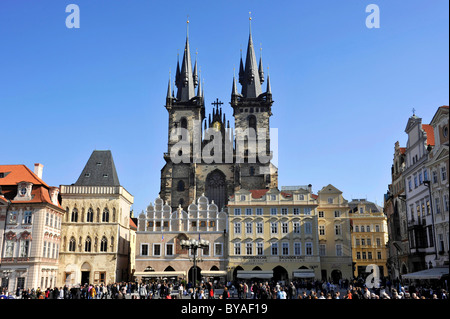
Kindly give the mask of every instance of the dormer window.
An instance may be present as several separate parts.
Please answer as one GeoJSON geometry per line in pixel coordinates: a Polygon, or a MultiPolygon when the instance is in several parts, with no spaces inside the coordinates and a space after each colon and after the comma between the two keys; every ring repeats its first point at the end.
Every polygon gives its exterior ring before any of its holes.
{"type": "Polygon", "coordinates": [[[17,195],[14,199],[15,200],[25,201],[33,199],[31,193],[33,184],[29,182],[20,182],[19,184],[18,182],[17,195]]]}

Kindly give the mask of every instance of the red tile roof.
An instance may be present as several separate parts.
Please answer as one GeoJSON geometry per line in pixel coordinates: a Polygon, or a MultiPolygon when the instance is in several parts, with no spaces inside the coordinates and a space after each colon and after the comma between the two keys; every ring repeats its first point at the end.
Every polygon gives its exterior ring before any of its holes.
{"type": "Polygon", "coordinates": [[[406,147],[403,147],[399,148],[401,154],[404,155],[406,151],[406,147]]]}
{"type": "Polygon", "coordinates": [[[422,127],[425,132],[426,132],[427,136],[427,145],[431,145],[433,146],[435,145],[434,130],[432,126],[428,124],[423,124],[422,127]]]}
{"type": "MultiPolygon", "coordinates": [[[[48,185],[25,165],[0,165],[0,173],[4,173],[4,177],[0,178],[0,186],[2,186],[2,192],[5,198],[11,200],[12,203],[48,203],[54,205],[51,200],[49,193],[51,187],[48,185]],[[13,200],[17,193],[17,185],[21,182],[29,182],[33,184],[31,193],[32,195],[32,199],[27,201],[13,200]]],[[[56,206],[62,208],[59,202],[56,206]]]]}

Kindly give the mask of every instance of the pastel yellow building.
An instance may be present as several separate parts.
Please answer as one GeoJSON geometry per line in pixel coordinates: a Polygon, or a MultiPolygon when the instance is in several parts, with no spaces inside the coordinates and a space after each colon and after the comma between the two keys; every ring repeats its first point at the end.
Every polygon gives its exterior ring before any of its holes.
{"type": "Polygon", "coordinates": [[[330,184],[321,189],[318,193],[318,222],[319,244],[319,252],[322,272],[321,277],[334,283],[338,283],[340,279],[353,279],[352,266],[351,238],[348,200],[344,198],[341,191],[330,184]]]}
{"type": "Polygon", "coordinates": [[[383,209],[374,203],[370,202],[365,199],[353,199],[349,204],[351,222],[352,224],[352,244],[353,262],[355,263],[354,274],[355,277],[367,277],[366,267],[373,264],[378,266],[380,276],[388,276],[387,261],[387,244],[388,240],[387,217],[383,214],[383,209]]]}
{"type": "Polygon", "coordinates": [[[317,229],[317,201],[311,192],[311,185],[295,187],[288,190],[281,191],[276,188],[257,190],[240,190],[235,192],[234,196],[228,201],[229,225],[228,276],[230,280],[252,279],[282,281],[287,282],[297,278],[310,279],[320,279],[321,273],[317,229]]]}

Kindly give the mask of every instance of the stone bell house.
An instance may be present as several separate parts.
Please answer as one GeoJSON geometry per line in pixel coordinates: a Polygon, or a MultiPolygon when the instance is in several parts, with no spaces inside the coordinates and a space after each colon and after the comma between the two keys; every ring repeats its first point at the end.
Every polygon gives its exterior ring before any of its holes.
{"type": "Polygon", "coordinates": [[[0,165],[0,245],[1,249],[0,266],[1,286],[10,292],[14,292],[18,289],[29,289],[41,287],[43,289],[56,285],[58,266],[58,258],[61,240],[61,227],[65,212],[60,203],[59,188],[47,185],[42,179],[43,164],[35,164],[34,172],[24,165],[0,165]]]}
{"type": "Polygon", "coordinates": [[[134,243],[135,226],[130,217],[130,210],[134,200],[133,196],[120,184],[112,156],[111,151],[100,151],[96,150],[91,155],[77,181],[71,185],[61,185],[62,206],[66,212],[65,217],[62,221],[62,238],[59,262],[58,284],[70,286],[89,283],[94,284],[128,281],[132,278],[133,266],[132,256],[134,248],[130,243],[134,243]]]}

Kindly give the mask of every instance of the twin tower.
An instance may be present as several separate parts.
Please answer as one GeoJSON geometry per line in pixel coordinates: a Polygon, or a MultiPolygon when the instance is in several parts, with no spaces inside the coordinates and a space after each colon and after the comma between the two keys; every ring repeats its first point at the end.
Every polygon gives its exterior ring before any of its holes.
{"type": "Polygon", "coordinates": [[[161,180],[160,197],[174,209],[180,207],[185,210],[203,194],[221,209],[227,204],[229,197],[234,195],[235,191],[242,189],[252,190],[278,187],[278,169],[271,162],[272,154],[270,150],[270,127],[269,122],[273,102],[269,76],[267,76],[265,93],[261,87],[265,80],[261,56],[258,65],[255,53],[250,27],[245,66],[241,54],[238,83],[242,86],[239,94],[235,76],[233,78],[230,104],[232,108],[235,125],[232,130],[218,99],[212,103],[213,109],[206,119],[204,94],[198,71],[197,61],[192,65],[189,43],[189,35],[187,34],[182,62],[177,62],[174,89],[169,79],[165,106],[169,114],[168,129],[168,151],[164,154],[165,164],[161,171],[161,180]]]}

